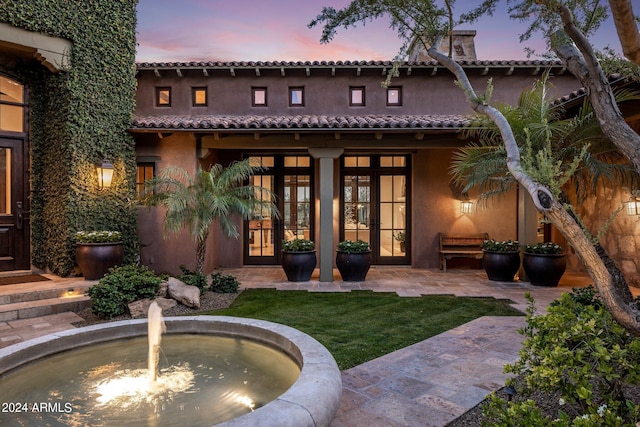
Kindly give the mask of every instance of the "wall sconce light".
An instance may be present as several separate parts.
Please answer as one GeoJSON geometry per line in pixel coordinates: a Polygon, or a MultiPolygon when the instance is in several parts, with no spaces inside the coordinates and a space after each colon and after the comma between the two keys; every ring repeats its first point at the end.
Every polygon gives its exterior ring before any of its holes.
{"type": "Polygon", "coordinates": [[[635,197],[631,197],[631,199],[626,203],[627,213],[629,216],[633,216],[640,215],[640,200],[636,199],[635,197]]]}
{"type": "Polygon", "coordinates": [[[111,185],[113,174],[114,169],[112,164],[108,160],[104,160],[101,164],[97,165],[96,166],[98,177],[98,183],[100,188],[109,188],[111,185]]]}
{"type": "Polygon", "coordinates": [[[465,201],[461,201],[460,208],[461,215],[462,214],[471,214],[473,211],[473,202],[468,200],[463,200],[465,201]]]}

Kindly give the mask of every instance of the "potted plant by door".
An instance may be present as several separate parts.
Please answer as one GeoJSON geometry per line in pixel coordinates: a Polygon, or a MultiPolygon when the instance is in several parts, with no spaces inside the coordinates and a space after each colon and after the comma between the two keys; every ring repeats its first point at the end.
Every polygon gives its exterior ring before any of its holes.
{"type": "Polygon", "coordinates": [[[406,251],[406,232],[404,231],[399,231],[399,232],[393,234],[395,240],[399,242],[400,246],[400,251],[403,253],[407,252],[406,251]]]}
{"type": "Polygon", "coordinates": [[[282,266],[289,281],[297,282],[304,281],[309,281],[317,263],[315,247],[315,243],[309,240],[296,238],[296,239],[282,241],[282,266]]]}
{"type": "Polygon", "coordinates": [[[76,260],[85,280],[97,280],[102,278],[110,268],[122,264],[123,258],[123,251],[121,233],[117,231],[80,231],[75,234],[76,242],[76,260]]]}
{"type": "Polygon", "coordinates": [[[515,275],[520,267],[520,253],[519,242],[511,240],[501,241],[491,239],[484,241],[481,245],[483,252],[482,263],[489,280],[498,281],[513,281],[515,275]]]}
{"type": "Polygon", "coordinates": [[[346,240],[341,242],[337,246],[336,261],[336,265],[341,275],[343,281],[364,281],[370,267],[372,258],[371,255],[371,248],[369,243],[362,240],[346,240]]]}
{"type": "Polygon", "coordinates": [[[557,286],[566,269],[566,256],[561,246],[552,242],[540,243],[532,245],[526,245],[524,249],[523,268],[532,285],[545,286],[557,286]]]}

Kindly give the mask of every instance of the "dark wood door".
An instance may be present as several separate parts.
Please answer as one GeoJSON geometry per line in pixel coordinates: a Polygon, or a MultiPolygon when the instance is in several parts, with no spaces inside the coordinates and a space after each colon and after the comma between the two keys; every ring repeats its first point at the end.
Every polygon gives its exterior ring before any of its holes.
{"type": "Polygon", "coordinates": [[[0,271],[29,269],[29,225],[26,193],[25,160],[24,143],[23,139],[0,138],[0,271]]]}

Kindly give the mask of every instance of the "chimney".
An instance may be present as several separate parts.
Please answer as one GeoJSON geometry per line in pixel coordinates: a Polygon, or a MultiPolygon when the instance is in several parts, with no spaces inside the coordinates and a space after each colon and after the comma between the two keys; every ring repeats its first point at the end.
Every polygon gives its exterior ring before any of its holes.
{"type": "MultiPolygon", "coordinates": [[[[460,61],[473,61],[477,60],[475,48],[474,38],[477,32],[474,30],[454,30],[451,38],[453,45],[452,54],[454,59],[460,61]]],[[[424,61],[431,61],[432,59],[427,53],[426,48],[415,39],[410,46],[409,55],[409,61],[415,62],[424,61]]],[[[449,37],[444,37],[439,47],[439,51],[447,55],[449,51],[449,37]]]]}

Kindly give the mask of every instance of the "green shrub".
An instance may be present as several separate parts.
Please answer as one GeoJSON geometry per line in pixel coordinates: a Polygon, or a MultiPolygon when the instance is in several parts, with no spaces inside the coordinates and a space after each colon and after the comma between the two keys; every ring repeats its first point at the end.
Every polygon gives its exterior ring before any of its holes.
{"type": "Polygon", "coordinates": [[[349,240],[345,240],[338,243],[337,248],[338,251],[348,253],[361,253],[370,252],[371,248],[369,243],[359,239],[355,241],[349,240]]]}
{"type": "Polygon", "coordinates": [[[625,390],[640,383],[640,339],[631,335],[615,321],[609,312],[599,302],[593,289],[583,289],[563,296],[548,308],[546,315],[536,315],[533,299],[528,295],[527,326],[520,331],[525,337],[519,360],[514,364],[505,366],[505,372],[520,375],[523,380],[518,392],[526,397],[530,392],[537,390],[547,393],[559,393],[565,408],[554,416],[543,420],[533,401],[517,402],[505,402],[494,396],[485,410],[486,425],[507,426],[537,426],[541,425],[568,426],[634,426],[640,417],[640,407],[625,397],[625,390]],[[572,419],[567,413],[580,414],[572,419]]]}
{"type": "Polygon", "coordinates": [[[282,250],[288,252],[304,252],[313,251],[315,248],[315,243],[307,239],[300,239],[296,238],[291,240],[282,240],[282,250]]]}
{"type": "Polygon", "coordinates": [[[140,299],[153,297],[157,294],[162,278],[155,275],[155,273],[144,266],[140,266],[133,264],[124,266],[111,268],[107,274],[94,286],[87,291],[87,295],[92,299],[92,309],[93,313],[103,318],[109,319],[124,314],[127,309],[127,304],[136,300],[140,299]]]}
{"type": "Polygon", "coordinates": [[[205,275],[196,271],[189,270],[184,264],[179,266],[183,274],[177,278],[188,285],[195,286],[199,288],[201,292],[205,291],[208,286],[207,280],[205,275]]]}
{"type": "Polygon", "coordinates": [[[237,292],[239,287],[239,283],[235,276],[229,274],[225,275],[221,271],[211,274],[212,283],[211,284],[210,290],[217,293],[233,293],[237,292]]]}

